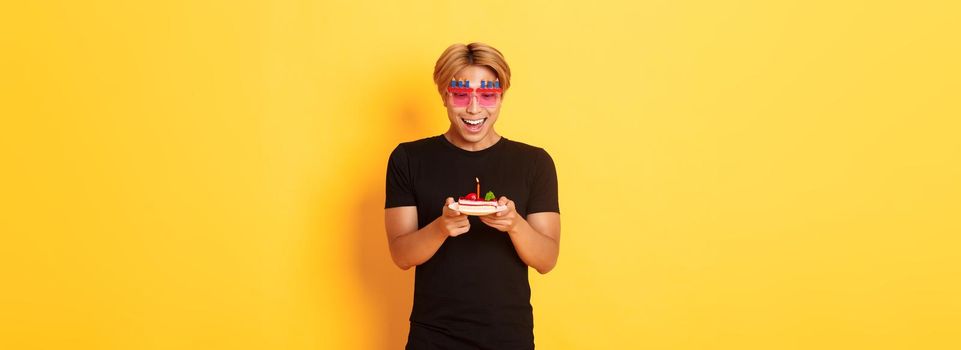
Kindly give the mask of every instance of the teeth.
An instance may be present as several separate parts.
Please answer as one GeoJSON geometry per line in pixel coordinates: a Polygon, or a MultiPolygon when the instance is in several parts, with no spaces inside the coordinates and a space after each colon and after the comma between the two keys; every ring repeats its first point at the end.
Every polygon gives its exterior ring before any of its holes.
{"type": "Polygon", "coordinates": [[[472,125],[479,125],[483,123],[486,119],[487,118],[482,118],[484,119],[471,120],[465,119],[461,119],[465,121],[465,123],[472,125]]]}

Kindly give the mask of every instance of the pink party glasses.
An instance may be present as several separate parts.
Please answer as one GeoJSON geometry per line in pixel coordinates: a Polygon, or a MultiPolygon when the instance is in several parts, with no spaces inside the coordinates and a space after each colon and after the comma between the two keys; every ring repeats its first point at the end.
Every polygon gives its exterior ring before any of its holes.
{"type": "Polygon", "coordinates": [[[500,103],[502,91],[499,81],[481,81],[481,86],[478,88],[470,88],[470,80],[452,80],[448,88],[449,102],[455,107],[468,107],[472,101],[476,101],[477,105],[483,107],[495,107],[500,103]]]}

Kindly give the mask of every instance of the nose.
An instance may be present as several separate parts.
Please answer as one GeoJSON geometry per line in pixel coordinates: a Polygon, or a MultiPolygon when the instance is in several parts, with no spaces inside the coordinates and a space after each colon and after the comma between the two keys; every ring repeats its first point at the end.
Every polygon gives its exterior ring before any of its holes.
{"type": "Polygon", "coordinates": [[[472,114],[475,114],[481,111],[478,105],[477,100],[476,94],[471,94],[470,102],[468,106],[467,111],[472,114]]]}

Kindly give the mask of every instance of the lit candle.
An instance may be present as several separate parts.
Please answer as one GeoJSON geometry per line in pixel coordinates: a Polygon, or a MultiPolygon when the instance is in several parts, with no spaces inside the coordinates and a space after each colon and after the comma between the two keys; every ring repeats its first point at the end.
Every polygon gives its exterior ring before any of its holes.
{"type": "Polygon", "coordinates": [[[476,185],[476,192],[478,200],[480,200],[480,191],[479,178],[475,177],[476,185]]]}

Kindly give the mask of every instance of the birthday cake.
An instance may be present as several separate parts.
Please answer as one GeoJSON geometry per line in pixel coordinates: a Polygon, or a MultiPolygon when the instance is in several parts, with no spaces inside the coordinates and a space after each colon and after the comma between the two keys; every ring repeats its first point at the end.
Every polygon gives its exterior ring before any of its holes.
{"type": "Polygon", "coordinates": [[[479,198],[480,188],[479,179],[475,179],[477,182],[477,191],[468,194],[464,196],[459,197],[457,202],[450,205],[451,209],[456,210],[464,214],[471,215],[486,215],[504,210],[508,207],[502,205],[499,206],[495,195],[492,191],[488,191],[485,195],[483,199],[479,198]]]}
{"type": "Polygon", "coordinates": [[[478,199],[476,193],[470,193],[465,196],[459,198],[457,203],[461,211],[467,210],[468,211],[476,211],[495,210],[497,206],[496,196],[489,190],[482,201],[478,199]]]}

